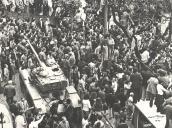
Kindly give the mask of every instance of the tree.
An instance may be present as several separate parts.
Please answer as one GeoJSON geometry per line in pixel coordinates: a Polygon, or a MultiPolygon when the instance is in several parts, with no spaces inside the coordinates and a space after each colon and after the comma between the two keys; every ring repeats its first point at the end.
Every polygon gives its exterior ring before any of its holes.
{"type": "MultiPolygon", "coordinates": [[[[149,31],[151,30],[153,26],[156,26],[157,30],[159,28],[158,24],[161,23],[161,18],[163,15],[162,11],[163,13],[164,11],[168,12],[171,12],[171,7],[167,6],[168,4],[163,1],[159,0],[111,0],[109,5],[111,9],[115,24],[121,29],[126,37],[127,37],[128,41],[127,41],[130,46],[133,39],[137,42],[136,34],[137,35],[138,35],[144,32],[149,31]],[[119,18],[119,22],[116,18],[116,14],[117,14],[119,18]]],[[[163,37],[163,33],[161,36],[160,33],[161,32],[156,33],[157,36],[163,37]]],[[[169,36],[171,42],[171,38],[170,33],[169,36]]],[[[168,2],[169,3],[169,0],[165,0],[168,2]]]]}

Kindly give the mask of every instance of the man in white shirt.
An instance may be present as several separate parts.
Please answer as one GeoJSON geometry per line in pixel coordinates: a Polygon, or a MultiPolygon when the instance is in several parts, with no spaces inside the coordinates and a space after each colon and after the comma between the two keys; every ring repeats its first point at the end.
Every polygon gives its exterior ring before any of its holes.
{"type": "Polygon", "coordinates": [[[84,116],[88,117],[91,107],[90,100],[89,99],[89,95],[87,93],[84,97],[84,98],[82,102],[82,107],[83,105],[82,109],[84,113],[84,116]]]}
{"type": "Polygon", "coordinates": [[[15,120],[16,128],[26,128],[26,123],[24,117],[20,111],[20,114],[16,116],[15,120]]]}
{"type": "Polygon", "coordinates": [[[112,35],[111,34],[108,40],[108,52],[110,60],[112,57],[113,51],[114,53],[114,48],[115,42],[113,38],[112,39],[112,35]]]}
{"type": "Polygon", "coordinates": [[[43,115],[40,119],[36,121],[34,118],[30,124],[29,123],[29,128],[38,128],[38,126],[42,121],[45,115],[43,115]]]}
{"type": "Polygon", "coordinates": [[[28,106],[27,100],[23,99],[25,98],[20,98],[22,99],[18,102],[18,106],[20,110],[20,111],[24,112],[28,110],[29,108],[29,104],[28,106]]]}
{"type": "Polygon", "coordinates": [[[148,49],[147,51],[146,49],[141,55],[141,60],[144,64],[148,63],[149,57],[150,59],[149,53],[148,49]]]}
{"type": "Polygon", "coordinates": [[[83,111],[89,112],[90,108],[91,110],[91,105],[89,100],[87,99],[88,100],[84,99],[82,102],[83,106],[83,111]]]}

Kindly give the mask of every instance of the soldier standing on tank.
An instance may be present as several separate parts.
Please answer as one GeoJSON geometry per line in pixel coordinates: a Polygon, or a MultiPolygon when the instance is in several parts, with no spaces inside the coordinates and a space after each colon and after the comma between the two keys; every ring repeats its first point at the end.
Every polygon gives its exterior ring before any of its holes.
{"type": "Polygon", "coordinates": [[[13,98],[16,94],[15,86],[14,86],[12,81],[10,81],[12,80],[8,81],[7,85],[4,86],[4,96],[6,96],[6,100],[8,104],[11,104],[13,102],[13,98]]]}

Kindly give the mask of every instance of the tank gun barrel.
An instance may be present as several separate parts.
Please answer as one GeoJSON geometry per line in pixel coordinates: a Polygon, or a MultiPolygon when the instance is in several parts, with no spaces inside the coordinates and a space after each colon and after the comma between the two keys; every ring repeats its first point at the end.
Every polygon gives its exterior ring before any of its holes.
{"type": "Polygon", "coordinates": [[[27,41],[31,49],[35,55],[41,67],[47,67],[45,65],[40,59],[37,53],[32,45],[28,39],[27,40],[27,41]]]}

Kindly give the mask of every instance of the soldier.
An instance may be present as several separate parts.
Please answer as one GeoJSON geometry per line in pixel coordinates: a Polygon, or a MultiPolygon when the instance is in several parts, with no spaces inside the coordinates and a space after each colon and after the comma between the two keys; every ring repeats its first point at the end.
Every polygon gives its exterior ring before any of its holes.
{"type": "Polygon", "coordinates": [[[5,85],[4,90],[4,96],[6,96],[6,100],[8,104],[11,104],[13,102],[13,98],[16,94],[15,86],[14,86],[12,81],[10,81],[12,80],[8,81],[7,85],[5,85]]]}
{"type": "Polygon", "coordinates": [[[19,104],[17,104],[20,111],[25,112],[29,109],[29,106],[26,99],[22,98],[21,99],[18,103],[19,104]]]}

